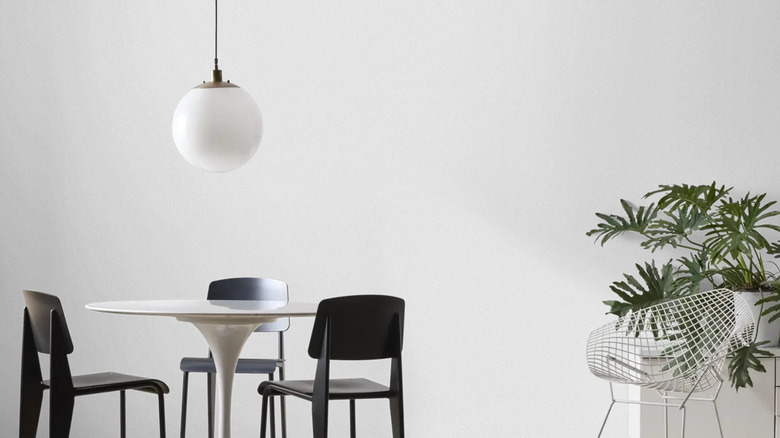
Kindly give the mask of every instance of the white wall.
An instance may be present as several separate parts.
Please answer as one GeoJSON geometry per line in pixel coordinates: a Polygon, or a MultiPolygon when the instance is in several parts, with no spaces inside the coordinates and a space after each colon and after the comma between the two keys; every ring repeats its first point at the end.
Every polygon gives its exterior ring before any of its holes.
{"type": "MultiPolygon", "coordinates": [[[[583,356],[588,331],[607,320],[601,300],[611,299],[607,285],[647,256],[626,242],[600,248],[583,234],[595,224],[594,211],[614,211],[620,196],[633,200],[662,183],[718,181],[780,199],[775,170],[780,136],[780,3],[773,1],[688,1],[460,0],[221,2],[220,62],[226,77],[252,93],[263,111],[267,130],[257,156],[243,168],[227,174],[209,174],[188,166],[173,147],[169,126],[177,101],[193,86],[208,78],[212,59],[212,7],[208,1],[62,1],[5,2],[0,15],[0,57],[4,64],[0,95],[0,283],[3,306],[0,423],[14,430],[18,417],[18,374],[24,287],[58,294],[64,301],[76,347],[71,366],[76,373],[113,370],[160,377],[173,388],[167,399],[168,432],[178,433],[181,356],[204,353],[206,345],[194,328],[172,320],[97,314],[83,309],[87,302],[127,299],[204,297],[209,280],[240,275],[267,276],[288,281],[294,301],[315,301],[338,294],[389,293],[407,299],[406,379],[408,432],[410,437],[594,437],[608,403],[608,386],[589,375],[583,356]]],[[[113,395],[78,399],[72,436],[106,436],[117,433],[117,401],[113,395]]],[[[258,422],[257,378],[237,379],[233,430],[254,435],[258,422]]],[[[314,363],[304,355],[312,321],[295,321],[288,340],[291,378],[312,376],[314,363]]],[[[156,404],[146,395],[130,397],[131,436],[154,436],[156,404]]],[[[359,431],[363,436],[390,437],[386,403],[359,404],[359,431]]],[[[200,378],[192,385],[191,436],[203,434],[203,386],[200,378]]],[[[310,436],[307,403],[290,402],[291,436],[310,436]]],[[[346,406],[333,411],[335,437],[347,433],[346,406]]],[[[616,410],[609,436],[625,437],[625,411],[616,410]]],[[[364,373],[383,380],[387,374],[384,364],[370,366],[364,373]]],[[[262,340],[252,340],[247,353],[262,354],[262,340]]]]}

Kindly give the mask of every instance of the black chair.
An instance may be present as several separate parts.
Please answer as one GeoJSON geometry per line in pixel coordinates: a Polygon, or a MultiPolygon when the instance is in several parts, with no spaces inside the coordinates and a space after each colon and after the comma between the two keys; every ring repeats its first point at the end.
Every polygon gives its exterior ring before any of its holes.
{"type": "MultiPolygon", "coordinates": [[[[230,278],[212,282],[209,286],[207,300],[241,300],[288,301],[288,287],[286,283],[278,280],[263,278],[230,278]]],[[[181,425],[181,438],[185,438],[188,384],[188,377],[191,372],[207,373],[207,382],[208,438],[214,438],[214,376],[216,372],[216,367],[209,349],[209,357],[201,358],[186,357],[181,360],[180,368],[183,373],[183,387],[181,425]]],[[[280,380],[284,380],[284,343],[283,332],[289,328],[290,324],[289,318],[280,318],[273,322],[262,324],[254,332],[278,332],[278,347],[279,355],[278,359],[266,359],[240,358],[237,365],[236,373],[249,374],[265,374],[273,381],[274,372],[278,369],[280,380]]],[[[282,437],[286,438],[286,407],[284,397],[281,401],[281,425],[282,437]]],[[[273,404],[271,410],[272,437],[275,437],[275,414],[273,404]]]]}
{"type": "Polygon", "coordinates": [[[44,390],[49,389],[50,413],[49,436],[53,438],[65,438],[69,437],[75,397],[85,395],[120,391],[120,433],[122,438],[126,437],[125,390],[136,390],[158,394],[160,437],[165,438],[164,394],[169,392],[168,386],[160,380],[151,379],[110,372],[75,376],[71,375],[67,354],[73,353],[73,346],[60,301],[56,296],[25,290],[24,295],[25,300],[22,357],[20,415],[20,438],[32,438],[36,436],[44,390]],[[50,355],[50,380],[43,380],[38,352],[50,355]]]}
{"type": "Polygon", "coordinates": [[[313,438],[327,438],[328,428],[328,406],[330,400],[350,400],[350,429],[352,438],[356,437],[355,416],[355,400],[385,398],[389,399],[393,434],[394,438],[404,438],[403,391],[401,358],[404,316],[404,300],[395,297],[371,295],[341,297],[323,300],[319,305],[307,354],[318,360],[314,380],[294,381],[266,381],[259,386],[258,391],[263,397],[261,425],[261,438],[265,438],[268,397],[290,395],[312,401],[313,438]],[[363,378],[349,379],[329,379],[330,360],[370,360],[391,358],[390,387],[363,378]]]}

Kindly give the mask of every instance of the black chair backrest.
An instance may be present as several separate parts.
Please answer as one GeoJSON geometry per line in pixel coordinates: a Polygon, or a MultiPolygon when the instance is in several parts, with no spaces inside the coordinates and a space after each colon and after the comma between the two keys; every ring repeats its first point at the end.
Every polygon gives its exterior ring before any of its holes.
{"type": "Polygon", "coordinates": [[[51,354],[51,340],[50,336],[51,332],[50,324],[52,311],[56,311],[60,324],[60,329],[65,341],[64,349],[66,354],[70,354],[73,350],[73,346],[60,300],[55,296],[39,292],[24,290],[23,292],[29,316],[36,347],[39,353],[51,354]]]}
{"type": "Polygon", "coordinates": [[[400,357],[402,346],[405,301],[399,298],[379,295],[360,295],[332,298],[321,301],[318,307],[308,351],[311,358],[319,358],[321,352],[327,320],[330,324],[330,359],[339,360],[367,360],[400,357]]]}
{"type": "MultiPolygon", "coordinates": [[[[210,283],[207,298],[209,300],[251,300],[274,301],[288,302],[289,298],[288,291],[288,285],[284,282],[279,280],[263,278],[246,277],[248,278],[231,278],[214,281],[210,283]]],[[[278,332],[285,331],[290,327],[290,322],[289,318],[280,318],[273,322],[261,324],[255,332],[278,332]]]]}

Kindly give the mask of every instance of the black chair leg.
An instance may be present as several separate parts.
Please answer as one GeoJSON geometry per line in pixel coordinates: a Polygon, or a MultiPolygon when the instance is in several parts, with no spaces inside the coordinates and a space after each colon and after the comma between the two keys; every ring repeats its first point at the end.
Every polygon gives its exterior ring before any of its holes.
{"type": "Polygon", "coordinates": [[[25,307],[23,329],[21,372],[19,438],[36,438],[42,404],[44,387],[41,382],[42,380],[39,357],[35,344],[28,310],[25,307]]]}
{"type": "Polygon", "coordinates": [[[159,416],[160,438],[165,438],[166,436],[165,414],[164,399],[164,394],[161,390],[158,393],[159,416]]]}
{"type": "MultiPolygon", "coordinates": [[[[270,418],[271,438],[276,438],[275,414],[275,402],[274,398],[271,398],[270,403],[270,412],[269,414],[270,418]]],[[[274,376],[272,372],[269,376],[269,381],[273,381],[274,376]]]]}
{"type": "Polygon", "coordinates": [[[328,438],[328,410],[327,405],[324,406],[314,402],[312,404],[312,416],[313,438],[328,438]]]}
{"type": "Polygon", "coordinates": [[[215,396],[214,379],[214,375],[210,373],[207,373],[207,406],[208,416],[207,420],[208,434],[208,438],[214,438],[214,412],[215,396]]]}
{"type": "Polygon", "coordinates": [[[120,390],[120,438],[126,438],[126,390],[120,390]]]}
{"type": "Polygon", "coordinates": [[[267,415],[268,401],[269,397],[264,393],[262,397],[261,416],[261,429],[260,438],[266,438],[267,415]]]}
{"type": "Polygon", "coordinates": [[[69,438],[71,424],[74,405],[74,398],[66,396],[64,397],[55,395],[50,393],[50,438],[69,438]]]}
{"type": "Polygon", "coordinates": [[[391,419],[393,434],[393,438],[404,438],[405,435],[404,430],[404,421],[403,402],[400,397],[394,397],[389,399],[391,415],[391,419]]]}
{"type": "Polygon", "coordinates": [[[280,404],[282,438],[287,438],[286,417],[286,396],[283,395],[279,396],[280,404]]]}
{"type": "Polygon", "coordinates": [[[186,432],[186,419],[187,409],[188,387],[188,382],[189,372],[183,372],[183,382],[182,401],[181,416],[180,437],[185,438],[186,432]]]}
{"type": "Polygon", "coordinates": [[[43,396],[43,390],[40,384],[32,389],[28,389],[23,386],[20,399],[20,438],[36,438],[43,396]]]}
{"type": "Polygon", "coordinates": [[[350,399],[350,437],[352,438],[356,438],[356,430],[355,409],[355,401],[354,399],[350,399]]]}
{"type": "MultiPolygon", "coordinates": [[[[282,438],[287,438],[286,417],[286,395],[279,395],[280,404],[281,426],[282,438]]],[[[284,363],[281,363],[278,368],[279,378],[280,382],[285,380],[285,370],[284,363]]],[[[280,352],[280,358],[284,355],[280,352]]],[[[280,343],[282,339],[280,335],[280,343]]]]}

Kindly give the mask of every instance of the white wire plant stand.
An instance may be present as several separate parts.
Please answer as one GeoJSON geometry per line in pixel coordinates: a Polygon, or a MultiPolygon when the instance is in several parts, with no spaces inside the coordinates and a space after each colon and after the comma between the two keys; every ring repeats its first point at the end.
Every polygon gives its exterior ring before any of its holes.
{"type": "Polygon", "coordinates": [[[727,355],[754,341],[755,321],[749,305],[735,292],[725,289],[717,289],[663,302],[626,315],[593,331],[589,337],[586,352],[588,367],[595,376],[609,381],[612,400],[599,432],[600,438],[615,403],[659,406],[664,408],[664,436],[668,438],[668,408],[673,407],[681,411],[681,437],[685,437],[685,406],[690,401],[712,403],[719,432],[723,436],[716,400],[724,381],[720,373],[727,355]],[[613,388],[614,383],[636,385],[657,391],[663,402],[616,399],[613,388]]]}

